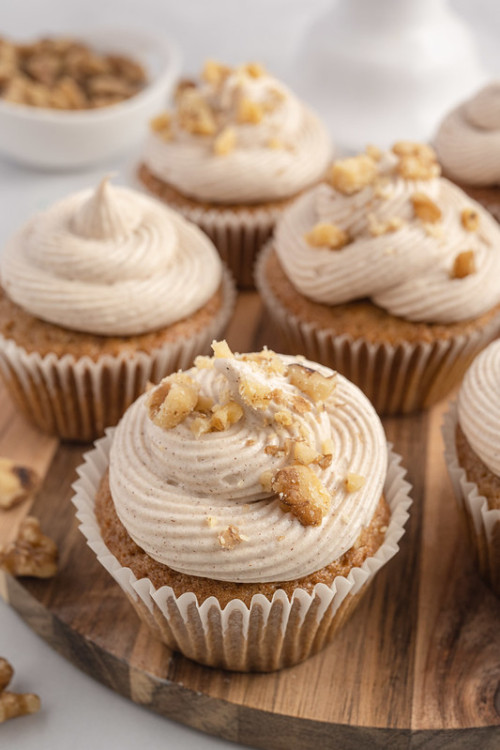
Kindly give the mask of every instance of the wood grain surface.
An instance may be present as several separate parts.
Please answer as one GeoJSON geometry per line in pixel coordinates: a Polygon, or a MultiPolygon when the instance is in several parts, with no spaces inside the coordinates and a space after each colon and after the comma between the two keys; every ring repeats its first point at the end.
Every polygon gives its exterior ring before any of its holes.
{"type": "MultiPolygon", "coordinates": [[[[413,507],[400,553],[382,569],[350,621],[326,650],[298,666],[278,673],[253,675],[231,673],[202,667],[174,653],[149,635],[118,586],[98,563],[77,528],[71,499],[75,470],[87,445],[64,445],[35,431],[18,415],[2,387],[0,391],[0,455],[8,455],[37,469],[46,479],[36,498],[0,515],[0,544],[14,537],[20,520],[31,511],[41,519],[43,529],[60,545],[60,573],[49,581],[3,578],[2,593],[32,628],[77,666],[120,693],[163,714],[200,730],[255,747],[294,750],[314,747],[351,749],[376,748],[500,748],[500,602],[479,579],[466,543],[444,464],[440,428],[445,402],[426,414],[384,420],[387,436],[402,456],[413,488],[413,507]]],[[[256,350],[265,344],[280,350],[255,293],[239,296],[236,314],[226,337],[236,351],[256,350]]]]}

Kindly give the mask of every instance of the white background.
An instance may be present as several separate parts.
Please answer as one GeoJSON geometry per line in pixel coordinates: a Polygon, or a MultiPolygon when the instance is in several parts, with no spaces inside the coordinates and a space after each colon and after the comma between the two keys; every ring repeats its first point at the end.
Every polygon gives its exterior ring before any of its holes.
{"type": "MultiPolygon", "coordinates": [[[[260,60],[293,85],[290,72],[296,64],[307,28],[334,3],[329,0],[146,0],[2,0],[0,7],[0,33],[17,39],[102,26],[139,27],[160,31],[177,41],[183,54],[185,72],[195,73],[207,56],[230,62],[260,60]]],[[[17,671],[11,689],[38,692],[42,698],[42,711],[37,715],[12,721],[0,727],[0,749],[5,750],[102,750],[115,747],[126,750],[144,747],[151,750],[237,747],[219,739],[205,736],[150,712],[115,694],[79,671],[54,652],[25,626],[15,613],[0,600],[0,654],[9,658],[17,671]]],[[[71,191],[92,184],[106,171],[119,170],[118,180],[128,181],[136,154],[132,152],[123,158],[89,170],[72,173],[54,173],[34,172],[0,159],[0,245],[32,213],[71,191]]],[[[453,0],[451,6],[467,21],[478,44],[479,55],[486,68],[495,73],[500,65],[498,48],[500,9],[496,0],[453,0]]]]}

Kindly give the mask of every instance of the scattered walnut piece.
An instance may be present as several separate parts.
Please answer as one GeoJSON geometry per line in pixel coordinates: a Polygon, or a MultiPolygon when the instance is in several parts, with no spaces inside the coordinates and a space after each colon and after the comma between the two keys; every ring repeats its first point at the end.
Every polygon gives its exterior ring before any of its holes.
{"type": "Polygon", "coordinates": [[[218,541],[221,547],[225,550],[232,550],[235,546],[243,541],[248,541],[248,537],[240,533],[237,527],[229,525],[225,530],[218,535],[218,541]]]}
{"type": "Polygon", "coordinates": [[[329,181],[332,186],[338,191],[344,194],[351,195],[361,190],[367,186],[373,183],[377,175],[377,169],[375,161],[366,154],[360,154],[360,155],[337,161],[332,165],[329,181]]]}
{"type": "Polygon", "coordinates": [[[370,157],[373,161],[378,162],[382,158],[382,153],[381,149],[374,145],[368,144],[365,149],[366,155],[370,157]]]}
{"type": "Polygon", "coordinates": [[[272,489],[280,495],[280,508],[286,512],[290,512],[297,517],[301,524],[305,526],[312,525],[320,525],[330,506],[331,497],[315,473],[310,467],[299,464],[295,464],[280,469],[272,479],[272,489]]]}
{"type": "Polygon", "coordinates": [[[10,663],[4,658],[0,656],[0,692],[2,692],[7,686],[11,680],[13,675],[14,671],[10,663]]]}
{"type": "Polygon", "coordinates": [[[267,470],[260,475],[259,480],[260,483],[265,492],[272,492],[273,471],[267,470]]]}
{"type": "Polygon", "coordinates": [[[314,462],[317,462],[320,457],[320,455],[314,448],[304,441],[296,441],[293,445],[293,457],[299,464],[308,465],[314,462]]]}
{"type": "Polygon", "coordinates": [[[211,345],[215,358],[233,358],[234,355],[227,343],[225,339],[220,341],[213,341],[211,345]]]}
{"type": "Polygon", "coordinates": [[[274,415],[274,419],[276,423],[282,426],[289,426],[293,423],[292,415],[290,411],[286,409],[277,411],[274,415]]]}
{"type": "Polygon", "coordinates": [[[258,410],[267,408],[271,400],[275,395],[275,391],[259,381],[246,377],[241,379],[239,386],[239,392],[242,399],[251,407],[258,410]]]}
{"type": "Polygon", "coordinates": [[[464,208],[461,213],[461,223],[465,230],[470,232],[477,231],[479,227],[479,214],[475,209],[471,208],[464,208]]]}
{"type": "Polygon", "coordinates": [[[16,540],[0,550],[0,566],[13,576],[28,576],[40,578],[48,578],[54,576],[57,571],[57,565],[58,553],[56,544],[48,537],[42,533],[38,519],[28,515],[21,524],[16,540]]]}
{"type": "Polygon", "coordinates": [[[394,144],[392,151],[399,157],[399,159],[396,170],[404,179],[413,180],[428,180],[439,176],[441,172],[434,150],[426,144],[408,141],[401,141],[394,144]]]}
{"type": "Polygon", "coordinates": [[[264,66],[260,63],[256,62],[249,62],[242,67],[243,71],[253,78],[257,78],[261,77],[266,74],[266,70],[264,66]]]}
{"type": "Polygon", "coordinates": [[[223,156],[229,154],[235,149],[237,140],[235,129],[229,126],[227,126],[218,134],[213,143],[213,150],[216,155],[223,156]]]}
{"type": "Polygon", "coordinates": [[[151,130],[159,135],[162,139],[166,140],[170,140],[172,136],[171,127],[172,118],[170,112],[163,112],[151,120],[150,123],[151,130]]]}
{"type": "Polygon", "coordinates": [[[211,516],[207,516],[206,519],[206,523],[208,527],[212,528],[214,527],[216,523],[216,519],[213,519],[215,518],[211,516]]]}
{"type": "Polygon", "coordinates": [[[348,492],[354,492],[360,489],[364,486],[366,480],[364,476],[354,473],[348,473],[345,480],[345,486],[348,492]]]}
{"type": "Polygon", "coordinates": [[[156,388],[149,393],[146,403],[150,419],[158,426],[167,430],[178,426],[195,408],[198,400],[199,388],[197,383],[185,373],[178,372],[164,378],[156,388]]]}
{"type": "Polygon", "coordinates": [[[368,230],[372,236],[379,236],[399,230],[405,223],[403,219],[399,217],[393,217],[384,220],[380,220],[372,213],[368,213],[367,216],[368,230]]]}
{"type": "Polygon", "coordinates": [[[203,434],[210,432],[211,427],[211,423],[210,418],[204,416],[200,416],[195,418],[190,424],[190,428],[197,439],[203,434]]]}
{"type": "Polygon", "coordinates": [[[211,419],[211,429],[218,431],[222,431],[227,429],[232,425],[238,422],[243,416],[243,410],[239,404],[233,401],[231,401],[223,406],[219,406],[214,412],[211,419]]]}
{"type": "Polygon", "coordinates": [[[415,215],[424,222],[430,223],[434,223],[438,221],[442,218],[442,213],[440,209],[425,193],[420,192],[416,192],[412,195],[411,199],[415,215]]]}
{"type": "Polygon", "coordinates": [[[9,509],[31,496],[36,492],[40,484],[40,477],[33,469],[19,465],[14,461],[8,458],[0,457],[0,509],[9,509]]]}
{"type": "Polygon", "coordinates": [[[246,98],[244,98],[239,101],[237,112],[237,121],[240,123],[257,124],[262,121],[264,114],[264,109],[260,103],[246,98]]]}
{"type": "Polygon", "coordinates": [[[0,724],[10,719],[39,712],[41,704],[40,699],[37,695],[29,693],[21,694],[4,691],[0,693],[0,724]]]}
{"type": "Polygon", "coordinates": [[[304,236],[305,241],[312,247],[323,247],[332,250],[339,250],[349,243],[349,237],[347,233],[335,224],[326,222],[319,222],[308,232],[304,236]]]}
{"type": "Polygon", "coordinates": [[[336,382],[336,375],[326,376],[322,375],[319,371],[297,364],[291,364],[288,368],[288,375],[290,383],[295,386],[304,393],[315,403],[320,403],[328,399],[332,394],[335,388],[336,382]]]}
{"type": "Polygon", "coordinates": [[[216,87],[217,87],[231,74],[231,68],[212,59],[208,59],[205,63],[201,74],[201,78],[208,83],[216,87]]]}
{"type": "Polygon", "coordinates": [[[199,394],[198,399],[195,406],[194,411],[198,411],[200,412],[207,413],[211,411],[214,404],[214,400],[210,397],[199,394]]]}
{"type": "Polygon", "coordinates": [[[213,367],[213,360],[211,357],[204,355],[199,355],[194,359],[194,364],[197,369],[209,369],[213,367]]]}
{"type": "Polygon", "coordinates": [[[451,278],[458,279],[464,278],[476,272],[475,255],[473,249],[459,253],[456,257],[451,272],[451,278]]]}
{"type": "Polygon", "coordinates": [[[216,122],[214,114],[207,101],[203,98],[198,90],[193,87],[189,87],[182,90],[177,99],[177,118],[179,126],[183,129],[192,134],[205,136],[214,135],[216,131],[216,122]]]}

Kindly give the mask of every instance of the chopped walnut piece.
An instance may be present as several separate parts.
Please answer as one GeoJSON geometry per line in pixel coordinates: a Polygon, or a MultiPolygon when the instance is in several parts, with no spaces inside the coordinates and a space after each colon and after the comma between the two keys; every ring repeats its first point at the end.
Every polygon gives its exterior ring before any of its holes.
{"type": "Polygon", "coordinates": [[[207,417],[201,416],[196,418],[190,423],[190,428],[197,439],[203,434],[210,432],[211,426],[211,420],[207,417]]]}
{"type": "Polygon", "coordinates": [[[314,462],[317,462],[320,457],[320,455],[313,447],[302,441],[296,441],[293,445],[293,456],[296,461],[300,464],[304,465],[308,465],[314,462]]]}
{"type": "Polygon", "coordinates": [[[266,409],[276,392],[266,385],[256,380],[247,377],[241,379],[239,386],[239,392],[244,402],[254,409],[266,409]]]}
{"type": "Polygon", "coordinates": [[[164,112],[153,118],[150,122],[150,127],[152,131],[156,133],[164,140],[170,140],[172,136],[171,125],[172,120],[170,112],[164,112]]]}
{"type": "Polygon", "coordinates": [[[348,473],[345,480],[345,487],[348,492],[354,492],[360,489],[364,486],[366,480],[364,476],[354,473],[348,473]]]}
{"type": "Polygon", "coordinates": [[[368,230],[372,236],[379,236],[399,230],[405,223],[403,219],[399,217],[393,217],[383,220],[379,220],[372,212],[367,215],[368,230]]]}
{"type": "Polygon", "coordinates": [[[58,550],[55,543],[41,532],[39,520],[28,515],[21,524],[16,540],[8,546],[0,549],[0,566],[13,576],[28,576],[40,578],[48,578],[54,576],[57,571],[58,550]]]}
{"type": "Polygon", "coordinates": [[[268,148],[275,150],[281,149],[284,148],[284,144],[282,140],[277,137],[272,137],[268,140],[267,144],[268,148]]]}
{"type": "Polygon", "coordinates": [[[13,675],[14,671],[10,663],[4,658],[0,656],[0,692],[2,692],[7,686],[11,680],[13,675]]]}
{"type": "Polygon", "coordinates": [[[255,62],[249,62],[243,66],[244,73],[245,71],[250,77],[257,78],[261,77],[266,74],[265,68],[261,63],[255,62]]]}
{"type": "Polygon", "coordinates": [[[176,427],[195,409],[198,400],[199,388],[197,383],[185,373],[178,372],[164,378],[156,388],[149,393],[146,403],[150,419],[158,426],[166,430],[176,427]]]}
{"type": "Polygon", "coordinates": [[[237,111],[237,121],[240,123],[257,124],[262,121],[264,114],[264,110],[261,104],[258,102],[253,101],[247,98],[244,98],[240,100],[237,111]]]}
{"type": "Polygon", "coordinates": [[[393,153],[400,157],[411,156],[416,156],[425,161],[436,161],[437,159],[436,153],[432,147],[423,143],[411,141],[397,141],[392,148],[393,153]]]}
{"type": "Polygon", "coordinates": [[[201,74],[201,78],[208,83],[216,87],[223,83],[231,72],[231,68],[216,61],[209,58],[205,63],[201,74]]]}
{"type": "Polygon", "coordinates": [[[0,509],[8,509],[28,498],[35,493],[38,488],[40,483],[40,479],[38,475],[33,469],[19,465],[14,461],[8,458],[0,457],[0,509]]]}
{"type": "Polygon", "coordinates": [[[351,195],[361,190],[374,182],[377,175],[377,169],[376,164],[372,158],[365,154],[360,155],[337,161],[332,165],[329,182],[337,191],[347,195],[351,195]]]}
{"type": "Polygon", "coordinates": [[[267,470],[260,475],[259,480],[260,483],[265,492],[272,492],[273,487],[272,489],[273,471],[267,470]]]}
{"type": "Polygon", "coordinates": [[[195,80],[186,78],[181,78],[177,83],[173,97],[177,106],[185,91],[189,89],[196,89],[197,85],[195,80]]]}
{"type": "Polygon", "coordinates": [[[197,369],[209,369],[213,367],[213,360],[211,357],[204,355],[199,355],[194,359],[194,364],[197,369]]]}
{"type": "Polygon", "coordinates": [[[368,144],[365,149],[366,155],[370,157],[373,161],[377,162],[381,160],[382,154],[382,150],[376,146],[371,144],[368,144]]]}
{"type": "Polygon", "coordinates": [[[310,467],[299,464],[295,464],[280,469],[272,479],[272,489],[279,494],[280,508],[286,512],[290,512],[297,517],[301,524],[305,526],[312,525],[320,525],[330,506],[331,499],[329,494],[315,473],[310,467]]]}
{"type": "Polygon", "coordinates": [[[214,412],[211,419],[211,429],[218,431],[222,431],[227,429],[232,425],[238,422],[243,416],[243,410],[239,404],[233,401],[232,401],[222,406],[218,407],[214,412]]]}
{"type": "Polygon", "coordinates": [[[411,200],[415,215],[424,222],[430,223],[434,223],[438,221],[442,218],[442,213],[439,207],[425,194],[421,192],[417,192],[412,195],[411,200]]]}
{"type": "Polygon", "coordinates": [[[225,340],[219,341],[213,341],[211,347],[213,351],[215,358],[233,358],[234,355],[230,348],[225,340]]]}
{"type": "Polygon", "coordinates": [[[392,150],[399,158],[396,170],[404,179],[413,180],[428,180],[439,176],[441,171],[434,150],[429,146],[425,144],[408,141],[400,141],[394,145],[392,150]]]}
{"type": "Polygon", "coordinates": [[[210,397],[199,394],[198,399],[195,406],[194,411],[197,411],[207,413],[211,411],[214,404],[214,400],[210,397]]]}
{"type": "Polygon", "coordinates": [[[216,155],[223,156],[229,154],[235,149],[237,140],[234,128],[227,126],[216,137],[213,144],[213,150],[216,155]]]}
{"type": "Polygon", "coordinates": [[[37,695],[29,693],[21,694],[4,691],[0,695],[0,724],[10,719],[38,712],[41,705],[40,699],[37,695]]]}
{"type": "Polygon", "coordinates": [[[181,128],[193,134],[207,136],[216,134],[216,123],[214,114],[209,105],[196,88],[189,87],[182,90],[178,97],[177,106],[178,123],[181,128]]]}
{"type": "Polygon", "coordinates": [[[461,213],[461,221],[462,225],[465,230],[470,232],[477,231],[479,227],[479,214],[475,209],[471,208],[464,208],[461,213]]]}
{"type": "Polygon", "coordinates": [[[290,426],[293,421],[291,412],[288,410],[279,410],[274,415],[274,419],[276,423],[282,426],[290,426]]]}
{"type": "Polygon", "coordinates": [[[336,375],[326,376],[322,375],[319,371],[297,364],[291,364],[288,368],[288,375],[290,383],[295,386],[304,393],[315,403],[320,403],[328,399],[332,394],[335,388],[336,382],[336,375]]]}
{"type": "Polygon", "coordinates": [[[214,527],[216,523],[216,519],[215,519],[211,516],[207,516],[206,519],[206,524],[211,528],[213,528],[214,527]]]}
{"type": "Polygon", "coordinates": [[[319,222],[308,232],[304,236],[305,241],[312,247],[320,247],[327,248],[331,250],[339,250],[349,243],[349,237],[347,233],[335,224],[324,222],[319,222]]]}
{"type": "Polygon", "coordinates": [[[248,537],[247,537],[239,532],[238,528],[230,524],[225,530],[218,535],[218,541],[221,547],[225,550],[232,550],[235,546],[243,541],[248,541],[248,537]]]}
{"type": "Polygon", "coordinates": [[[476,272],[475,255],[473,249],[459,253],[455,258],[454,263],[450,274],[452,279],[461,279],[476,272]]]}

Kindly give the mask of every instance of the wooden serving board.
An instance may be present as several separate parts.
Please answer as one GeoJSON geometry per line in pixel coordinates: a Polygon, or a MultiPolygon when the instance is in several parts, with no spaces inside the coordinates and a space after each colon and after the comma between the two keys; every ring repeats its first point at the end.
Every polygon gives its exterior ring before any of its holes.
{"type": "MultiPolygon", "coordinates": [[[[379,573],[353,617],[326,650],[297,667],[277,673],[256,675],[238,674],[202,667],[172,652],[148,634],[122,592],[97,561],[78,530],[70,498],[75,471],[87,446],[62,444],[33,430],[16,411],[2,388],[0,392],[0,455],[8,455],[37,469],[46,479],[31,508],[28,502],[0,516],[0,543],[13,538],[21,518],[30,511],[41,519],[43,529],[59,543],[61,572],[52,580],[15,580],[6,576],[2,584],[5,597],[33,629],[81,669],[125,696],[169,717],[209,733],[259,748],[298,750],[314,747],[361,750],[365,748],[500,748],[500,602],[477,577],[461,526],[444,464],[440,427],[446,403],[418,416],[385,420],[387,436],[403,456],[414,491],[411,518],[398,555],[379,573]]],[[[274,343],[255,293],[240,294],[236,315],[226,338],[235,351],[255,350],[274,343]]]]}

